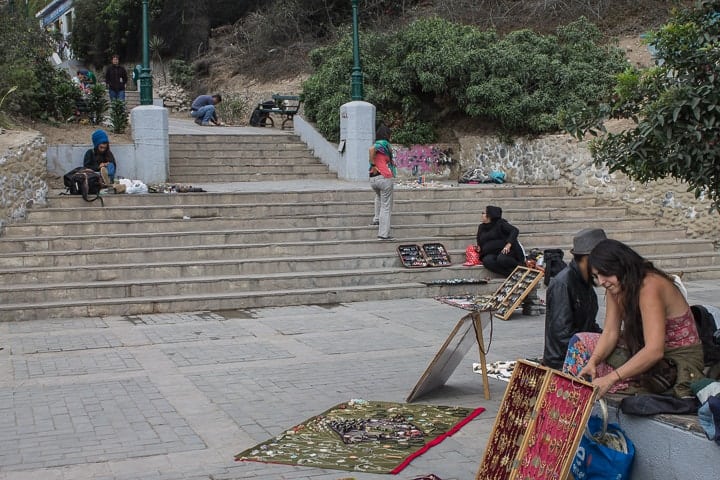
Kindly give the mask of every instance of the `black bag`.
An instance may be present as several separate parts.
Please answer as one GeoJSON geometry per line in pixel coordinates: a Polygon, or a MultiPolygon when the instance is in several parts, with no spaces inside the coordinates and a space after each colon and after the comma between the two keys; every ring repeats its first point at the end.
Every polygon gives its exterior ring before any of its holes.
{"type": "Polygon", "coordinates": [[[262,117],[263,113],[259,110],[261,109],[255,108],[257,109],[254,109],[251,115],[250,120],[249,122],[250,126],[257,127],[261,126],[262,117]]]}
{"type": "Polygon", "coordinates": [[[704,361],[705,366],[710,366],[720,362],[720,344],[716,342],[715,335],[717,331],[720,331],[713,315],[702,305],[692,305],[691,309],[703,347],[704,361]]]}
{"type": "Polygon", "coordinates": [[[99,199],[104,206],[104,203],[99,193],[102,188],[106,188],[100,173],[84,167],[77,167],[64,175],[63,180],[68,194],[75,195],[81,195],[85,201],[91,202],[99,199]],[[90,195],[96,195],[92,199],[90,195]]]}
{"type": "Polygon", "coordinates": [[[563,260],[564,256],[563,250],[559,249],[547,249],[543,251],[543,259],[545,267],[544,280],[545,287],[549,285],[551,279],[565,268],[567,267],[567,263],[563,260]]]}

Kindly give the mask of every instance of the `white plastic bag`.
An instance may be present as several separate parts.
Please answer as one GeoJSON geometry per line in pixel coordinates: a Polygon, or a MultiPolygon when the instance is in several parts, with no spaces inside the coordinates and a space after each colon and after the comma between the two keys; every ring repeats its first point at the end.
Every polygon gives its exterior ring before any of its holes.
{"type": "Polygon", "coordinates": [[[126,194],[144,194],[148,193],[148,188],[146,184],[139,180],[132,180],[130,185],[126,187],[126,194]]]}

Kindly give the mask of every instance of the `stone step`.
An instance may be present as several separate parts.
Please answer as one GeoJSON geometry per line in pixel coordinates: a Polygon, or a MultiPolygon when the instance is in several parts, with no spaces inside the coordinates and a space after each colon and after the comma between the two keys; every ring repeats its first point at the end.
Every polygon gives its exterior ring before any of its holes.
{"type": "MultiPolygon", "coordinates": [[[[281,229],[290,224],[295,228],[337,228],[348,227],[359,228],[368,227],[368,232],[376,230],[369,225],[372,215],[362,216],[344,213],[295,217],[289,214],[284,216],[264,217],[257,219],[227,216],[219,217],[188,212],[181,212],[174,218],[141,218],[129,218],[111,215],[106,218],[25,224],[13,224],[5,227],[5,239],[23,239],[27,237],[45,238],[56,236],[81,236],[94,235],[149,234],[161,232],[227,231],[242,227],[251,226],[256,229],[281,229]]],[[[393,229],[399,229],[414,226],[430,229],[437,225],[457,225],[463,235],[472,234],[477,228],[476,224],[467,222],[467,216],[460,213],[444,212],[407,212],[393,215],[393,229]]],[[[570,229],[573,222],[587,222],[589,217],[578,217],[569,216],[564,219],[556,218],[547,220],[531,219],[517,219],[512,222],[520,229],[522,237],[533,233],[555,231],[560,227],[570,229]]],[[[655,239],[685,238],[685,231],[678,228],[655,228],[653,218],[622,221],[613,227],[633,225],[644,235],[649,235],[655,239]]],[[[556,211],[550,211],[548,216],[558,216],[556,211]]]]}
{"type": "Polygon", "coordinates": [[[299,136],[290,131],[282,131],[278,130],[271,133],[247,133],[230,135],[224,134],[216,134],[222,130],[210,130],[217,133],[203,134],[169,134],[169,144],[171,149],[176,147],[199,150],[210,148],[218,148],[218,146],[227,144],[236,145],[240,144],[247,145],[288,145],[290,144],[301,145],[303,150],[307,150],[307,146],[301,141],[299,136]]]}
{"type": "Polygon", "coordinates": [[[239,173],[232,174],[228,173],[213,173],[209,172],[203,175],[177,173],[169,175],[168,180],[171,183],[178,183],[195,185],[213,183],[234,183],[257,182],[270,182],[292,180],[298,180],[335,179],[336,175],[327,171],[323,173],[239,173]]]}
{"type": "Polygon", "coordinates": [[[108,299],[121,295],[125,297],[144,297],[156,295],[163,296],[221,292],[263,291],[292,289],[297,287],[330,289],[353,286],[418,282],[427,282],[457,278],[452,268],[426,268],[420,271],[399,266],[394,267],[361,269],[313,271],[214,276],[199,276],[172,278],[143,278],[77,282],[74,278],[56,283],[44,283],[9,285],[0,287],[0,304],[41,302],[74,299],[72,300],[108,299]]]}
{"type": "Polygon", "coordinates": [[[285,164],[292,165],[314,163],[320,163],[319,160],[308,152],[289,152],[292,154],[282,155],[276,155],[267,152],[243,151],[236,151],[234,152],[199,152],[195,155],[190,155],[175,152],[170,155],[169,161],[170,169],[177,168],[200,167],[204,165],[225,165],[230,164],[250,167],[264,165],[268,164],[278,166],[285,164]]]}
{"type": "MultiPolygon", "coordinates": [[[[235,228],[222,230],[160,231],[132,233],[102,233],[75,235],[60,235],[40,237],[6,237],[0,244],[0,254],[53,250],[112,248],[127,248],[140,245],[161,247],[232,243],[259,243],[263,242],[278,243],[301,241],[343,241],[371,239],[378,233],[375,226],[323,226],[299,228],[263,226],[262,220],[252,221],[252,229],[235,228]]],[[[400,241],[412,238],[420,238],[428,232],[433,232],[435,237],[460,238],[472,244],[478,224],[474,223],[393,225],[393,234],[400,241]]],[[[566,220],[538,221],[525,224],[519,221],[516,226],[521,230],[520,241],[524,244],[538,235],[554,235],[560,238],[567,238],[588,225],[589,219],[570,219],[566,220]],[[564,235],[556,234],[565,231],[564,235]]],[[[643,228],[651,228],[653,219],[594,219],[595,225],[611,225],[616,229],[632,229],[636,231],[643,228]]],[[[710,244],[701,240],[703,246],[710,244]]],[[[324,217],[315,217],[324,221],[324,217]]],[[[193,224],[189,221],[185,226],[193,224]]]]}
{"type": "MultiPolygon", "coordinates": [[[[5,238],[14,238],[28,236],[87,235],[100,233],[111,234],[170,231],[215,230],[236,228],[249,222],[256,228],[281,228],[286,225],[291,225],[295,228],[352,226],[357,227],[368,226],[373,215],[367,213],[363,215],[348,213],[325,213],[293,215],[291,209],[285,208],[276,214],[265,211],[254,218],[252,211],[240,212],[245,215],[232,215],[236,212],[220,212],[198,207],[170,212],[166,209],[150,209],[89,211],[83,212],[81,219],[68,218],[74,211],[48,212],[42,217],[49,218],[53,212],[57,221],[36,221],[7,225],[4,230],[5,238]],[[173,215],[169,218],[159,217],[163,215],[173,215]]],[[[554,222],[576,220],[585,221],[594,217],[592,213],[596,209],[610,218],[619,218],[625,211],[619,207],[614,216],[612,209],[590,208],[573,211],[565,210],[565,216],[555,208],[539,212],[519,211],[511,217],[514,224],[525,231],[527,226],[536,223],[541,226],[554,222]]],[[[424,224],[462,224],[466,229],[468,217],[467,213],[449,211],[405,212],[393,211],[393,226],[424,224]]],[[[654,219],[645,217],[637,220],[637,227],[649,228],[654,226],[654,219]]],[[[372,212],[372,206],[366,205],[359,211],[372,212]]]]}
{"type": "MultiPolygon", "coordinates": [[[[353,189],[333,190],[314,190],[292,191],[291,187],[294,183],[288,182],[286,189],[280,181],[276,191],[261,191],[253,190],[252,185],[244,186],[243,191],[233,192],[210,192],[175,194],[113,195],[108,195],[104,200],[105,206],[174,205],[209,205],[246,203],[256,205],[261,198],[263,203],[322,203],[336,201],[367,201],[374,198],[368,182],[346,183],[353,189]]],[[[452,201],[481,198],[492,204],[503,205],[512,199],[531,199],[536,202],[542,201],[539,197],[550,197],[559,198],[564,195],[564,189],[556,186],[536,186],[514,185],[505,187],[498,185],[475,185],[441,188],[396,188],[394,192],[394,202],[419,199],[428,200],[439,200],[443,199],[452,201]]],[[[59,195],[60,191],[48,196],[48,205],[55,207],[80,208],[84,209],[103,208],[99,205],[89,204],[79,196],[59,195]]],[[[42,208],[40,205],[32,208],[42,208]]]]}
{"type": "MultiPolygon", "coordinates": [[[[116,263],[108,264],[85,264],[80,267],[70,264],[54,266],[46,265],[27,267],[0,268],[0,285],[18,286],[22,285],[35,286],[42,283],[55,284],[67,281],[70,273],[74,282],[97,282],[160,279],[167,279],[240,275],[266,275],[295,272],[315,272],[396,268],[402,266],[397,253],[393,251],[379,252],[355,252],[350,256],[345,254],[305,255],[289,259],[285,257],[229,258],[222,257],[198,259],[190,255],[184,256],[189,260],[178,260],[183,257],[180,253],[177,260],[165,262],[116,263]]],[[[687,255],[648,255],[648,259],[667,270],[701,272],[711,269],[717,271],[720,264],[716,254],[706,252],[687,255]]],[[[461,266],[465,259],[465,250],[448,250],[452,263],[453,274],[456,278],[483,278],[496,276],[480,266],[474,267],[461,266]]],[[[422,276],[425,269],[415,269],[416,275],[422,276]]],[[[125,259],[131,260],[135,257],[130,253],[125,259]]],[[[47,259],[52,260],[53,256],[48,254],[47,259]]]]}
{"type": "MultiPolygon", "coordinates": [[[[329,214],[351,210],[356,212],[373,210],[373,199],[368,191],[360,195],[349,195],[350,199],[342,200],[332,199],[324,200],[300,199],[296,201],[252,203],[167,203],[161,200],[183,198],[185,194],[135,195],[110,195],[104,197],[105,207],[97,208],[79,198],[70,196],[52,197],[52,206],[37,206],[28,211],[27,222],[41,222],[64,219],[87,220],[107,218],[146,218],[171,218],[211,216],[222,216],[245,217],[249,215],[258,216],[274,216],[301,211],[307,214],[329,214]]],[[[584,211],[607,211],[610,216],[625,211],[624,207],[596,206],[597,201],[590,197],[519,197],[502,199],[504,216],[511,220],[515,218],[535,218],[540,219],[561,218],[566,208],[569,215],[578,216],[584,211]]],[[[418,198],[406,199],[394,199],[393,215],[413,211],[462,212],[470,218],[477,217],[487,203],[498,199],[480,197],[451,199],[418,198]]]]}
{"type": "MultiPolygon", "coordinates": [[[[397,246],[403,244],[441,243],[451,252],[464,252],[467,245],[474,244],[474,235],[453,237],[433,237],[429,236],[411,237],[385,242],[374,239],[352,240],[261,242],[257,243],[221,241],[217,243],[200,240],[197,244],[185,245],[153,245],[146,242],[136,242],[125,248],[110,246],[103,248],[89,249],[85,246],[78,248],[16,252],[0,254],[0,263],[6,269],[29,267],[61,266],[108,265],[127,263],[145,264],[159,262],[175,262],[229,259],[273,258],[279,261],[293,261],[304,256],[366,254],[395,255],[397,246]]],[[[635,231],[608,230],[611,237],[627,243],[641,254],[648,257],[660,255],[679,256],[710,254],[716,265],[720,258],[709,241],[700,239],[664,240],[647,240],[648,235],[635,231]],[[631,240],[638,236],[640,240],[631,240]]],[[[533,248],[561,248],[569,253],[573,232],[556,233],[530,236],[523,245],[527,252],[533,248]]]]}
{"type": "Polygon", "coordinates": [[[212,146],[203,147],[196,144],[170,144],[170,160],[188,158],[192,159],[205,157],[209,159],[220,158],[252,158],[263,157],[291,159],[300,156],[305,156],[314,158],[305,145],[299,142],[291,143],[281,141],[273,143],[222,143],[212,146]]]}
{"type": "MultiPolygon", "coordinates": [[[[274,164],[261,162],[250,164],[216,162],[209,162],[205,165],[200,164],[184,166],[171,165],[171,178],[187,176],[198,179],[194,183],[212,183],[212,180],[201,180],[205,177],[209,178],[224,175],[231,177],[237,177],[245,175],[266,175],[283,176],[289,179],[314,175],[323,175],[329,178],[335,178],[336,174],[331,174],[327,166],[321,163],[303,163],[299,162],[274,164]]],[[[220,182],[225,180],[215,180],[220,182]]]]}
{"type": "MultiPolygon", "coordinates": [[[[31,304],[0,304],[0,321],[18,321],[42,318],[148,314],[152,313],[242,309],[311,304],[330,304],[360,301],[369,297],[379,301],[400,298],[424,298],[445,295],[462,295],[468,292],[467,285],[425,285],[420,282],[353,286],[332,288],[298,288],[287,290],[229,292],[225,291],[183,295],[137,297],[127,298],[120,296],[108,299],[97,299],[81,300],[71,299],[59,301],[35,302],[31,304]]],[[[486,285],[471,285],[473,291],[482,294],[489,294],[495,291],[500,282],[492,282],[486,285]]]]}

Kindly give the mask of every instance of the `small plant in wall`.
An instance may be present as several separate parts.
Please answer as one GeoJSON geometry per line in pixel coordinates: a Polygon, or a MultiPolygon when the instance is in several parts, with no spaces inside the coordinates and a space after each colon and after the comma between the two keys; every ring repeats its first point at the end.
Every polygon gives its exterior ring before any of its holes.
{"type": "Polygon", "coordinates": [[[8,95],[17,90],[17,86],[13,86],[4,94],[0,100],[0,127],[9,128],[10,123],[5,114],[2,110],[3,105],[8,95]]]}

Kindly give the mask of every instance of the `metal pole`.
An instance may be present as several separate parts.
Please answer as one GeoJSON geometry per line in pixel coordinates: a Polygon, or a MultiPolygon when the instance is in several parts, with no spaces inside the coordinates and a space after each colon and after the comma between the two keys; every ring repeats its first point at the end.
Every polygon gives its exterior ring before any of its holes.
{"type": "Polygon", "coordinates": [[[358,0],[352,0],[353,41],[353,56],[354,64],[351,76],[351,97],[353,101],[359,101],[363,100],[363,76],[360,63],[359,36],[358,29],[358,0]]]}
{"type": "Polygon", "coordinates": [[[142,0],[142,12],[143,18],[142,22],[143,34],[143,64],[139,78],[140,82],[140,105],[153,105],[152,79],[151,70],[149,64],[149,39],[148,0],[142,0]]]}

